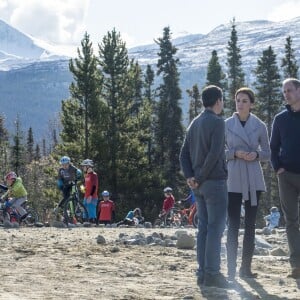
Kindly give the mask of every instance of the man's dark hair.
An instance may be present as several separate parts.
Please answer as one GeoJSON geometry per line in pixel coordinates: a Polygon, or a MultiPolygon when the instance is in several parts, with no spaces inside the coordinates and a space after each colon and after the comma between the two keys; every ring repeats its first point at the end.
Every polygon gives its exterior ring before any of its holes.
{"type": "Polygon", "coordinates": [[[202,99],[203,105],[205,108],[214,106],[218,99],[222,99],[223,97],[222,89],[214,85],[209,85],[203,89],[201,97],[202,99]]]}

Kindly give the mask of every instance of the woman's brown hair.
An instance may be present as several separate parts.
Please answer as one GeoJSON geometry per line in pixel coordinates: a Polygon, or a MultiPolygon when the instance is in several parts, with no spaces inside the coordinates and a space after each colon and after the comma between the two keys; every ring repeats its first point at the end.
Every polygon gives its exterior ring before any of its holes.
{"type": "Polygon", "coordinates": [[[239,89],[238,89],[235,94],[235,100],[236,98],[239,93],[243,93],[248,95],[249,98],[251,103],[254,103],[255,101],[255,95],[252,89],[251,89],[247,87],[243,87],[239,89]]]}

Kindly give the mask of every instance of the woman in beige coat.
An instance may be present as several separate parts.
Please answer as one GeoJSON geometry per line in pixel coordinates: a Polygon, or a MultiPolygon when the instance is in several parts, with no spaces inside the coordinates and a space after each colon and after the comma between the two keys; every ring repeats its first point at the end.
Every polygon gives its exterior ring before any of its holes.
{"type": "Polygon", "coordinates": [[[235,95],[236,111],[233,116],[225,120],[226,148],[226,157],[228,165],[228,222],[227,245],[227,258],[228,276],[230,280],[234,280],[236,271],[236,266],[241,207],[243,201],[245,208],[245,232],[243,242],[242,261],[239,273],[240,277],[254,278],[257,274],[251,272],[251,265],[254,249],[255,229],[255,225],[259,199],[262,192],[266,191],[264,179],[260,161],[268,161],[270,158],[270,153],[269,140],[266,125],[260,119],[250,112],[254,104],[255,100],[254,92],[250,89],[245,87],[238,90],[235,95]]]}

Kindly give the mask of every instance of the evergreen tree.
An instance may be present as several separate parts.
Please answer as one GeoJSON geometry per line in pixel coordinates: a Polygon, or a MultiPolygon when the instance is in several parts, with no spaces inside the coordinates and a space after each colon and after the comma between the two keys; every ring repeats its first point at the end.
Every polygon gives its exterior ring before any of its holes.
{"type": "Polygon", "coordinates": [[[79,103],[78,112],[83,120],[84,150],[82,154],[85,157],[89,157],[89,146],[90,148],[89,136],[90,126],[98,116],[99,110],[100,79],[97,67],[97,60],[93,53],[92,42],[91,44],[89,36],[86,32],[82,41],[81,42],[81,50],[77,49],[78,57],[70,60],[69,67],[75,82],[71,82],[70,89],[71,97],[79,103]]]}
{"type": "MultiPolygon", "coordinates": [[[[262,57],[258,59],[256,70],[255,68],[256,80],[255,85],[257,93],[257,98],[254,111],[258,117],[266,123],[269,135],[270,135],[273,118],[279,111],[282,103],[281,86],[279,71],[276,60],[276,56],[271,46],[262,53],[262,57]]],[[[274,173],[271,169],[270,163],[268,163],[264,168],[265,179],[267,188],[266,199],[262,207],[266,213],[271,206],[279,204],[277,182],[274,173]]]]}
{"type": "Polygon", "coordinates": [[[144,97],[145,97],[151,101],[155,100],[154,99],[153,90],[152,88],[154,83],[154,78],[155,74],[150,65],[147,65],[145,75],[145,88],[144,97]]]}
{"type": "Polygon", "coordinates": [[[30,127],[28,131],[27,140],[27,163],[29,163],[33,160],[34,156],[34,140],[32,127],[30,127]]]}
{"type": "Polygon", "coordinates": [[[62,144],[57,144],[56,151],[62,155],[67,155],[72,158],[73,161],[77,161],[81,160],[84,152],[84,136],[83,113],[79,102],[72,98],[71,99],[63,100],[62,103],[61,119],[62,127],[63,128],[60,134],[63,142],[62,144]]]}
{"type": "Polygon", "coordinates": [[[7,170],[8,166],[7,167],[8,161],[8,151],[9,147],[8,138],[8,132],[4,125],[4,119],[0,114],[0,169],[2,174],[1,178],[3,178],[7,170]]]}
{"type": "Polygon", "coordinates": [[[165,174],[165,178],[168,183],[172,183],[172,185],[176,186],[178,182],[179,169],[179,162],[178,157],[182,143],[183,137],[183,128],[181,123],[182,117],[182,111],[179,102],[181,99],[181,90],[179,86],[179,73],[178,71],[179,59],[175,57],[177,49],[172,45],[170,27],[165,27],[163,30],[163,36],[155,41],[159,46],[160,49],[158,53],[159,58],[157,65],[157,75],[162,78],[162,83],[159,85],[158,90],[159,101],[158,103],[156,131],[157,155],[158,164],[165,174]]]}
{"type": "Polygon", "coordinates": [[[198,88],[197,84],[195,84],[190,91],[188,88],[187,92],[190,99],[189,110],[189,123],[200,113],[202,105],[201,99],[201,95],[198,88]]]}
{"type": "Polygon", "coordinates": [[[23,173],[24,171],[26,157],[25,159],[25,147],[23,143],[24,135],[22,130],[20,120],[18,115],[17,118],[15,122],[15,132],[13,136],[13,144],[11,148],[11,160],[10,158],[11,164],[11,168],[19,175],[23,173]]]}
{"type": "Polygon", "coordinates": [[[40,148],[39,144],[36,144],[34,155],[34,160],[39,161],[41,158],[40,148]]]}
{"type": "Polygon", "coordinates": [[[290,36],[288,36],[286,40],[285,49],[285,56],[283,59],[282,57],[281,66],[283,68],[283,72],[284,78],[298,78],[298,72],[299,68],[297,64],[297,61],[295,55],[295,51],[292,47],[292,40],[290,36]]]}
{"type": "Polygon", "coordinates": [[[221,88],[222,90],[224,87],[224,83],[225,75],[222,70],[218,57],[217,52],[218,51],[214,50],[213,49],[211,58],[208,64],[207,75],[206,85],[215,85],[221,88]]]}
{"type": "Polygon", "coordinates": [[[122,151],[125,147],[121,142],[121,138],[126,136],[127,134],[126,122],[129,117],[128,112],[132,111],[131,102],[126,86],[128,82],[128,75],[129,61],[128,54],[125,43],[122,40],[120,34],[114,29],[105,36],[104,36],[101,44],[99,44],[99,63],[101,71],[103,75],[103,85],[102,96],[106,103],[107,109],[107,116],[104,129],[105,135],[105,141],[106,153],[98,156],[104,158],[103,163],[106,167],[106,170],[111,170],[106,175],[105,179],[110,183],[112,191],[116,194],[118,190],[118,174],[121,162],[126,158],[122,156],[122,151]]]}
{"type": "Polygon", "coordinates": [[[255,86],[257,91],[257,102],[255,106],[255,112],[267,125],[269,135],[271,132],[271,128],[274,117],[278,112],[282,103],[281,99],[281,84],[279,70],[276,60],[276,55],[273,50],[271,46],[262,52],[262,57],[257,60],[257,66],[255,70],[256,78],[255,86]]]}
{"type": "Polygon", "coordinates": [[[144,84],[142,76],[142,70],[138,62],[134,62],[133,59],[130,63],[129,69],[128,73],[129,79],[128,81],[130,85],[127,88],[130,95],[133,91],[133,96],[132,101],[133,99],[133,104],[131,113],[135,114],[136,115],[138,113],[142,103],[143,99],[142,93],[142,89],[144,84]]]}
{"type": "Polygon", "coordinates": [[[147,141],[147,149],[148,165],[150,169],[153,169],[154,153],[155,128],[156,105],[153,86],[154,82],[154,78],[155,74],[150,65],[147,65],[144,78],[144,99],[145,97],[144,103],[145,107],[143,108],[147,111],[149,111],[149,117],[148,121],[149,121],[148,125],[144,126],[148,127],[148,131],[146,135],[147,141]]]}
{"type": "Polygon", "coordinates": [[[242,70],[241,53],[240,55],[241,50],[238,46],[238,38],[236,28],[235,19],[233,19],[232,24],[231,36],[228,44],[227,51],[228,49],[227,56],[228,78],[228,98],[227,96],[229,102],[226,109],[228,115],[231,115],[235,110],[235,102],[233,101],[235,97],[235,93],[237,89],[238,89],[244,85],[244,73],[242,70]]]}
{"type": "Polygon", "coordinates": [[[46,145],[46,141],[44,138],[42,141],[42,155],[44,158],[47,154],[46,145]]]}

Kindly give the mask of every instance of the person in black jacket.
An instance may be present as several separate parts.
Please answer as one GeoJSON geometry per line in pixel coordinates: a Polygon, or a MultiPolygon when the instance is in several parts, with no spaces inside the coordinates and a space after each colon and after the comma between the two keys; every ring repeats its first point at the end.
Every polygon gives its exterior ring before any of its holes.
{"type": "Polygon", "coordinates": [[[293,78],[289,78],[283,81],[283,91],[284,97],[287,103],[285,110],[276,115],[273,123],[270,143],[271,153],[271,161],[278,178],[280,201],[286,224],[286,230],[290,254],[290,263],[292,270],[290,276],[296,279],[300,277],[300,242],[299,219],[300,174],[300,80],[293,78]]]}

